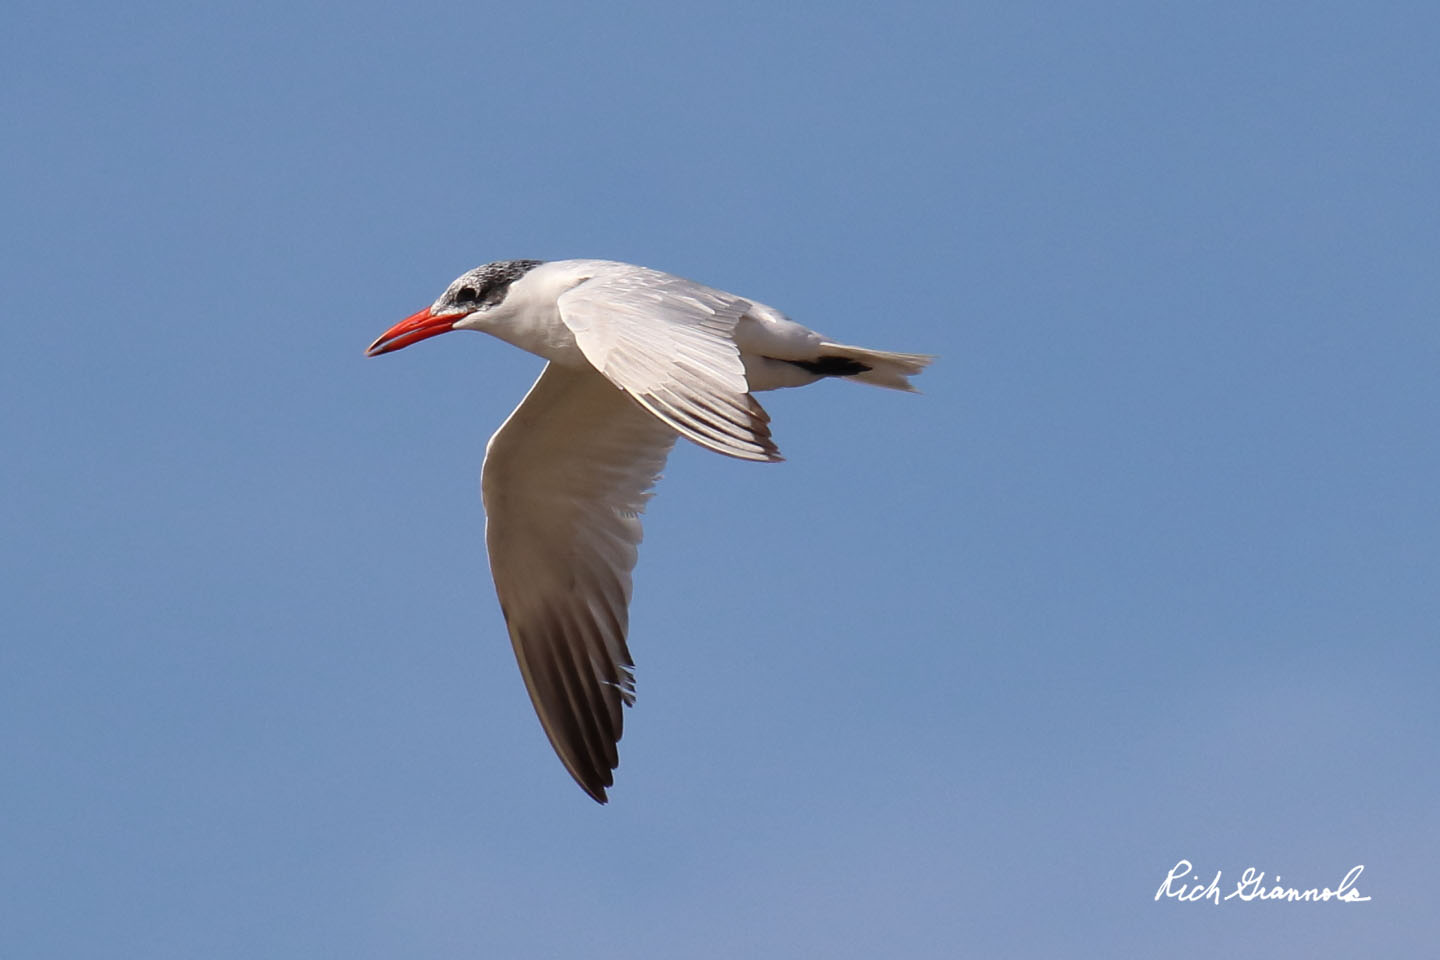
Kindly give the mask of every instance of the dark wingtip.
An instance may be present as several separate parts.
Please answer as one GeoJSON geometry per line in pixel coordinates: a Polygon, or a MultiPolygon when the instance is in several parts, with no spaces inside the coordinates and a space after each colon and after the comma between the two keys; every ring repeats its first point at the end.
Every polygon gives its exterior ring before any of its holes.
{"type": "Polygon", "coordinates": [[[872,367],[853,358],[829,355],[823,355],[815,360],[790,360],[784,361],[818,376],[852,376],[870,371],[872,367]]]}

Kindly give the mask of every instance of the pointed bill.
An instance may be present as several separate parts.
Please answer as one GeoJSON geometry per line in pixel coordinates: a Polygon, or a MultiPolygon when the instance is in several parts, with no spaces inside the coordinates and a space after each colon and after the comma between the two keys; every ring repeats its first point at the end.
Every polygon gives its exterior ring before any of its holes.
{"type": "Polygon", "coordinates": [[[454,323],[459,317],[455,315],[437,316],[427,307],[396,324],[374,341],[366,350],[366,356],[376,356],[396,350],[451,330],[454,323]]]}

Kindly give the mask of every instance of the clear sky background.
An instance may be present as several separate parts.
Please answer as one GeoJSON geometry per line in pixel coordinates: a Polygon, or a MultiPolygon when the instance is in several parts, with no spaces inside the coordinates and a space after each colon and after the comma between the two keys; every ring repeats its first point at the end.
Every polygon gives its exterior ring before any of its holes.
{"type": "Polygon", "coordinates": [[[45,4],[20,0],[2,30],[0,445],[0,957],[77,958],[1419,956],[1440,940],[1435,898],[1440,847],[1440,512],[1440,15],[1433,3],[441,4],[45,4]],[[836,381],[765,397],[786,464],[758,466],[679,446],[650,509],[631,622],[639,690],[609,807],[588,801],[549,750],[519,680],[488,574],[477,480],[484,444],[540,370],[540,361],[487,337],[455,334],[371,361],[363,347],[466,269],[495,258],[582,256],[638,261],[768,302],[842,341],[940,355],[915,397],[836,381]],[[1291,886],[1335,886],[1358,863],[1367,904],[1153,902],[1164,875],[1183,857],[1229,890],[1248,866],[1291,886]]]}

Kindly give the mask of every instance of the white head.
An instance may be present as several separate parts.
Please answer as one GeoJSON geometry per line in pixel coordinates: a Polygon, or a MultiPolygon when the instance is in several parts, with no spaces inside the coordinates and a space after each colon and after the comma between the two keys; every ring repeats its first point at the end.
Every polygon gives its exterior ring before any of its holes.
{"type": "Polygon", "coordinates": [[[511,284],[544,261],[536,260],[508,260],[488,263],[467,272],[454,280],[432,305],[408,317],[385,332],[366,350],[367,356],[374,356],[400,349],[419,341],[455,329],[482,329],[504,303],[511,284]]]}

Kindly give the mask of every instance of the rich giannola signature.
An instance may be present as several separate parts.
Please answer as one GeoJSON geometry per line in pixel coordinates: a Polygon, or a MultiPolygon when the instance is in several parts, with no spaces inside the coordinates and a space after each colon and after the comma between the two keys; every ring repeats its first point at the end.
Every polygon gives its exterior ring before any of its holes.
{"type": "Polygon", "coordinates": [[[1154,901],[1166,898],[1187,902],[1209,901],[1215,904],[1235,899],[1247,902],[1257,900],[1299,902],[1365,902],[1372,898],[1360,894],[1357,884],[1364,869],[1364,864],[1353,866],[1335,888],[1319,887],[1299,888],[1283,884],[1279,873],[1268,886],[1265,872],[1248,866],[1227,893],[1222,886],[1222,871],[1217,870],[1208,884],[1196,873],[1190,861],[1182,859],[1169,872],[1155,894],[1154,901]]]}

